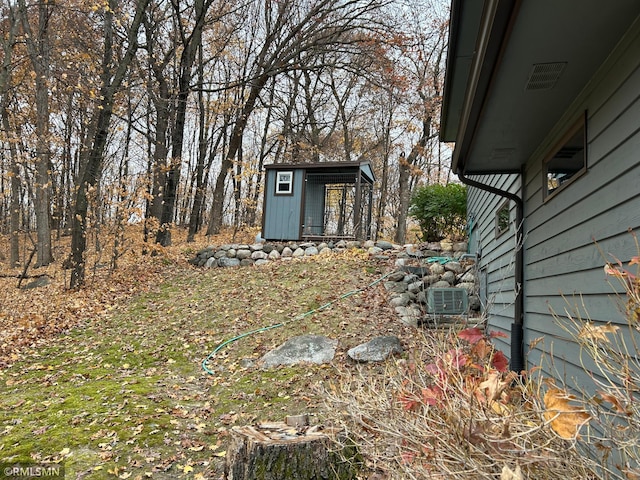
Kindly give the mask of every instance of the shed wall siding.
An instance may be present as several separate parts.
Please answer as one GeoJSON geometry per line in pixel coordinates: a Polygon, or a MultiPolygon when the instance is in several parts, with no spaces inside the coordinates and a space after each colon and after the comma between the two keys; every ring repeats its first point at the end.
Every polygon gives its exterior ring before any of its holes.
{"type": "Polygon", "coordinates": [[[632,41],[621,42],[625,49],[613,53],[610,59],[572,106],[527,165],[525,173],[525,326],[524,341],[526,354],[532,342],[536,346],[528,355],[528,366],[539,365],[546,374],[564,378],[568,383],[583,386],[591,382],[580,365],[580,353],[577,345],[561,325],[567,312],[576,317],[601,322],[626,323],[616,304],[615,290],[621,290],[615,281],[609,283],[603,272],[603,265],[615,257],[625,263],[638,254],[629,229],[640,230],[640,94],[640,36],[637,31],[632,41]],[[542,161],[549,147],[583,111],[587,111],[587,172],[548,201],[543,203],[542,161]]]}
{"type": "Polygon", "coordinates": [[[302,199],[304,194],[303,189],[303,184],[304,172],[300,170],[293,170],[293,195],[275,195],[276,170],[268,170],[266,178],[265,207],[264,229],[263,238],[271,240],[298,240],[300,235],[300,224],[302,199]]]}

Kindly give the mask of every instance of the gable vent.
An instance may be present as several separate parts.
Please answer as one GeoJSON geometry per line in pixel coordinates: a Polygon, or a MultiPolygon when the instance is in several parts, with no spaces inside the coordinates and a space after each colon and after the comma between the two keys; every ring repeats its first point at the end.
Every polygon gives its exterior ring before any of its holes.
{"type": "Polygon", "coordinates": [[[530,73],[525,87],[525,91],[538,90],[551,90],[556,84],[567,64],[566,62],[556,62],[554,63],[548,63],[534,64],[530,73]]]}

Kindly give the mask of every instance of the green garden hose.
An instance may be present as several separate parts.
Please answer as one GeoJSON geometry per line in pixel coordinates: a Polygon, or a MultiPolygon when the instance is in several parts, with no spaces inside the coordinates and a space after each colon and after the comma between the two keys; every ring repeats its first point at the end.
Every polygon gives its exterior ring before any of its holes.
{"type": "Polygon", "coordinates": [[[327,308],[333,304],[341,300],[361,292],[377,284],[394,272],[389,272],[366,286],[362,288],[345,293],[336,299],[298,316],[287,322],[283,322],[249,331],[224,341],[217,346],[202,362],[202,369],[208,374],[212,375],[215,373],[207,366],[210,360],[221,350],[228,345],[234,342],[252,335],[270,330],[276,328],[281,327],[289,323],[301,320],[327,308]]]}

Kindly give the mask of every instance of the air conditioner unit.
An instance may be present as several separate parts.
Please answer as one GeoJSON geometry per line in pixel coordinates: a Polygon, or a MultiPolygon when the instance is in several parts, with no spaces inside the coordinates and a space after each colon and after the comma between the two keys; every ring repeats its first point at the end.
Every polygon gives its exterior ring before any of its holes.
{"type": "Polygon", "coordinates": [[[427,312],[431,315],[466,315],[468,312],[468,298],[466,289],[462,288],[429,288],[427,291],[427,312]]]}

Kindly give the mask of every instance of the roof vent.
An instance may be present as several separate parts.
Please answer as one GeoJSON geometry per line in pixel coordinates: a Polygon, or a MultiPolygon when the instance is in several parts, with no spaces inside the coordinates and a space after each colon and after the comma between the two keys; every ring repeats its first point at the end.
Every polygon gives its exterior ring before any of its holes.
{"type": "Polygon", "coordinates": [[[566,62],[556,62],[554,63],[546,63],[534,64],[525,87],[525,91],[538,90],[551,90],[556,84],[567,64],[566,62]]]}

